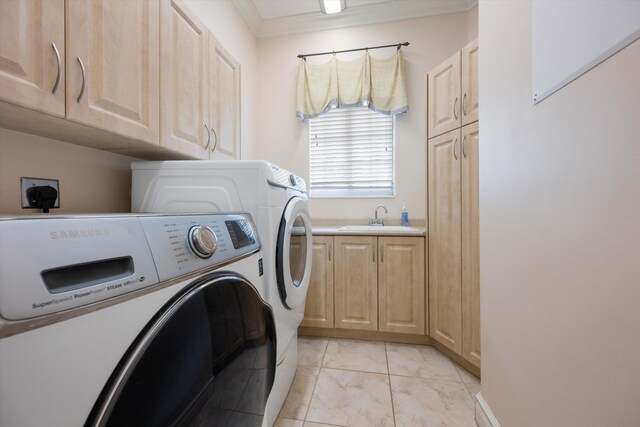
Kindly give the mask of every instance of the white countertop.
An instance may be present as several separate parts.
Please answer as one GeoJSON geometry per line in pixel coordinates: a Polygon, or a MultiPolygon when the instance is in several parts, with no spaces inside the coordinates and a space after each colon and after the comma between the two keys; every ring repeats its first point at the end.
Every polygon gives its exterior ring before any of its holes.
{"type": "Polygon", "coordinates": [[[418,236],[422,237],[426,235],[426,229],[422,227],[384,226],[329,226],[315,227],[311,228],[314,235],[373,235],[396,236],[418,236]]]}

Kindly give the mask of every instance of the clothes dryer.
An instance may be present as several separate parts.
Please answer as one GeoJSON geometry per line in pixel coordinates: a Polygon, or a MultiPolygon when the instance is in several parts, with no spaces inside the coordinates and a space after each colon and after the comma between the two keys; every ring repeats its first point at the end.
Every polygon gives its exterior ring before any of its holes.
{"type": "Polygon", "coordinates": [[[166,161],[162,162],[132,162],[132,210],[136,212],[246,212],[254,216],[263,244],[266,296],[274,311],[277,337],[277,361],[276,378],[268,406],[274,412],[281,407],[294,377],[297,361],[297,330],[304,315],[304,306],[310,278],[312,258],[312,231],[308,208],[308,199],[305,181],[291,172],[264,161],[166,161]]]}
{"type": "Polygon", "coordinates": [[[257,231],[249,215],[125,215],[113,216],[0,218],[0,426],[75,426],[241,425],[270,426],[265,410],[275,373],[275,324],[272,310],[263,298],[262,257],[257,231]]]}

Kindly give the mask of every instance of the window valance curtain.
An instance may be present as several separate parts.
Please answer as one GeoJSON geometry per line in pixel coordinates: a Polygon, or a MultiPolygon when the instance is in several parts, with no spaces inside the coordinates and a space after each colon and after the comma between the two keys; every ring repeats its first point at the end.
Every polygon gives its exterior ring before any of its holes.
{"type": "Polygon", "coordinates": [[[407,94],[405,82],[402,51],[398,50],[394,56],[384,59],[379,59],[371,57],[368,52],[359,59],[352,61],[341,61],[334,57],[327,63],[320,65],[308,64],[304,59],[300,59],[298,78],[296,115],[301,120],[317,117],[334,107],[365,106],[374,111],[387,115],[393,115],[408,112],[407,94]]]}

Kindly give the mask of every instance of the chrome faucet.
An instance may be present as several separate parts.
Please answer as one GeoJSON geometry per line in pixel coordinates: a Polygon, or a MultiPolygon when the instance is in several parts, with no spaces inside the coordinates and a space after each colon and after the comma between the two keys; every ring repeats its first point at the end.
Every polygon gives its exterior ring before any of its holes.
{"type": "Polygon", "coordinates": [[[385,212],[385,214],[388,214],[388,209],[383,205],[379,205],[375,208],[374,215],[374,219],[370,219],[369,221],[369,225],[384,225],[384,220],[378,218],[378,210],[379,208],[383,208],[385,212]]]}

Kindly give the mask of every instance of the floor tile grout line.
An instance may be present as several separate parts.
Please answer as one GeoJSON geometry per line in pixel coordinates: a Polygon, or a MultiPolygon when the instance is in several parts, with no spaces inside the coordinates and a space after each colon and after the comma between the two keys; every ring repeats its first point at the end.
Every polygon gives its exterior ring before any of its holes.
{"type": "Polygon", "coordinates": [[[323,356],[320,365],[318,372],[318,374],[315,380],[313,388],[309,402],[307,408],[303,417],[303,425],[307,420],[307,416],[311,406],[315,392],[316,387],[321,373],[323,368],[324,359],[326,355],[330,341],[330,339],[327,340],[327,344],[325,347],[323,356]]]}
{"type": "Polygon", "coordinates": [[[387,349],[387,342],[384,342],[385,350],[385,354],[387,365],[387,375],[389,382],[389,387],[391,402],[392,413],[394,425],[394,427],[396,427],[397,424],[396,419],[396,415],[392,388],[390,375],[389,356],[387,349]]]}

